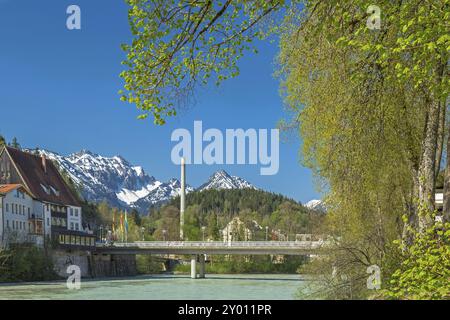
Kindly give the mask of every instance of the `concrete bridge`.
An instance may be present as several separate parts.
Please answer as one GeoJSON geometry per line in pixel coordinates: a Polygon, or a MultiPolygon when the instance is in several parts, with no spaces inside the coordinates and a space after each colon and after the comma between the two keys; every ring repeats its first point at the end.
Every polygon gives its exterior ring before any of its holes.
{"type": "Polygon", "coordinates": [[[146,254],[165,255],[169,254],[180,255],[191,255],[191,278],[205,278],[205,255],[303,255],[308,255],[316,253],[325,243],[321,240],[318,241],[244,241],[222,242],[173,241],[145,241],[129,243],[97,244],[96,249],[96,253],[103,254],[116,254],[127,255],[146,254]],[[197,277],[197,263],[198,261],[200,270],[197,277]]]}

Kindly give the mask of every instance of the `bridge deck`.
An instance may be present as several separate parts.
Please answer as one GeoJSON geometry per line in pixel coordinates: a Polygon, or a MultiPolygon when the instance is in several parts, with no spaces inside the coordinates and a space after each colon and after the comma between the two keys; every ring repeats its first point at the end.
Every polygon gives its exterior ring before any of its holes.
{"type": "Polygon", "coordinates": [[[225,242],[208,242],[186,241],[142,241],[131,243],[115,243],[112,245],[99,245],[96,249],[97,253],[112,254],[178,254],[182,255],[197,254],[234,254],[257,255],[277,254],[282,255],[299,255],[312,254],[323,246],[323,241],[247,241],[225,242]]]}

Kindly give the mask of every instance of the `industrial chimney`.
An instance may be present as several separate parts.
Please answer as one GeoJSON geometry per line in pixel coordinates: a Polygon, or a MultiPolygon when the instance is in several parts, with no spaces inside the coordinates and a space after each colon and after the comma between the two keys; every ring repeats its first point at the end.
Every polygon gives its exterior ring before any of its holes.
{"type": "Polygon", "coordinates": [[[180,240],[183,241],[184,239],[184,222],[185,202],[185,176],[186,172],[185,171],[185,159],[181,157],[181,184],[180,205],[180,240]]]}
{"type": "Polygon", "coordinates": [[[46,158],[44,154],[41,155],[42,167],[45,173],[47,173],[47,167],[46,158]]]}

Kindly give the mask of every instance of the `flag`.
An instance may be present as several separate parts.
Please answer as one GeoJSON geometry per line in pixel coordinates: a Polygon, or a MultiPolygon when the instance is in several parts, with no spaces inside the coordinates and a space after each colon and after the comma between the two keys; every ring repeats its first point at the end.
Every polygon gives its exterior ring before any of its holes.
{"type": "Polygon", "coordinates": [[[123,234],[124,230],[124,217],[122,212],[120,215],[120,230],[123,234]]]}
{"type": "Polygon", "coordinates": [[[112,232],[114,236],[115,233],[115,211],[113,211],[112,227],[112,232]]]}
{"type": "Polygon", "coordinates": [[[128,224],[127,213],[125,210],[125,230],[127,234],[128,232],[128,224]]]}

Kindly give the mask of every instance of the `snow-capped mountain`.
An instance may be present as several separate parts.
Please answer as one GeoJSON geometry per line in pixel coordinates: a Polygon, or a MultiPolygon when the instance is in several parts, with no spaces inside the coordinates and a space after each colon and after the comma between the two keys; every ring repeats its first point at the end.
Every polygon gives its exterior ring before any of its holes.
{"type": "Polygon", "coordinates": [[[210,177],[208,181],[196,190],[201,191],[211,189],[218,189],[216,190],[225,189],[243,189],[248,188],[257,189],[247,181],[239,177],[229,175],[225,170],[221,170],[216,172],[210,177]]]}
{"type": "MultiPolygon", "coordinates": [[[[181,189],[180,183],[177,179],[172,179],[168,182],[157,181],[153,176],[147,175],[141,166],[134,166],[120,156],[106,157],[84,150],[66,157],[60,155],[56,153],[45,150],[39,150],[39,153],[56,162],[60,167],[66,171],[74,182],[82,188],[82,194],[85,199],[94,202],[106,201],[111,205],[126,208],[136,208],[142,211],[146,211],[152,205],[158,205],[167,201],[174,196],[178,195],[181,189]]],[[[193,187],[187,186],[187,192],[193,191],[193,187]]]]}
{"type": "MultiPolygon", "coordinates": [[[[83,197],[87,200],[93,202],[107,201],[110,205],[122,208],[134,208],[144,213],[152,206],[158,206],[179,195],[181,190],[181,182],[174,178],[166,182],[160,181],[146,173],[142,167],[133,165],[121,156],[105,157],[85,150],[66,156],[46,150],[36,150],[40,154],[53,161],[68,174],[73,181],[81,187],[83,197]]],[[[226,171],[222,170],[213,174],[206,183],[200,186],[197,191],[212,189],[233,189],[256,188],[247,181],[239,177],[229,175],[226,171]]],[[[186,193],[196,190],[187,184],[186,193]]],[[[28,152],[37,152],[32,149],[28,152]]]]}
{"type": "MultiPolygon", "coordinates": [[[[163,203],[168,201],[170,199],[179,195],[181,190],[181,183],[176,179],[172,179],[166,183],[161,183],[160,185],[145,196],[133,203],[133,206],[142,211],[146,211],[149,207],[153,206],[157,206],[163,203]]],[[[186,194],[195,190],[192,187],[186,184],[186,194]]]]}
{"type": "Polygon", "coordinates": [[[322,200],[311,200],[304,204],[304,207],[315,211],[326,212],[326,208],[325,205],[322,200]]]}

